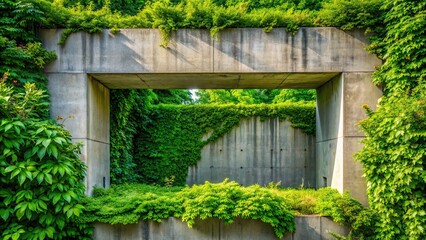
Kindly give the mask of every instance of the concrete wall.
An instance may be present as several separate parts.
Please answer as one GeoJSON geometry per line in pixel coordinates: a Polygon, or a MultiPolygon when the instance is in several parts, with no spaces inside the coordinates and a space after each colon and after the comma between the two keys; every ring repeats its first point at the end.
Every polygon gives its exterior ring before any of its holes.
{"type": "Polygon", "coordinates": [[[290,187],[298,187],[302,185],[309,187],[315,187],[316,174],[315,161],[315,137],[305,134],[301,130],[291,127],[289,122],[276,119],[272,119],[261,121],[259,117],[253,117],[253,118],[242,120],[239,126],[234,128],[230,133],[207,145],[203,148],[201,160],[194,166],[189,169],[189,174],[187,180],[188,185],[204,183],[206,180],[212,182],[222,182],[226,177],[243,185],[249,185],[256,184],[265,185],[271,182],[277,182],[281,181],[281,186],[290,187]]]}
{"type": "Polygon", "coordinates": [[[320,27],[318,28],[300,28],[296,35],[288,34],[284,28],[277,28],[266,34],[261,28],[237,29],[226,29],[220,32],[219,41],[215,41],[210,35],[208,30],[196,29],[181,29],[172,34],[168,48],[163,48],[158,45],[162,42],[160,31],[155,29],[121,29],[119,34],[113,35],[107,30],[97,34],[92,34],[81,32],[72,34],[64,47],[58,45],[62,29],[41,30],[40,35],[44,46],[50,50],[55,50],[58,55],[58,60],[46,67],[46,72],[77,72],[100,73],[214,73],[276,72],[333,72],[374,70],[374,65],[380,65],[380,61],[373,55],[364,50],[367,42],[362,30],[342,31],[335,28],[320,27]]]}
{"type": "Polygon", "coordinates": [[[65,119],[63,123],[66,129],[71,131],[73,141],[83,143],[81,158],[88,166],[87,172],[87,176],[85,181],[87,186],[86,193],[91,195],[93,185],[103,186],[108,187],[110,182],[109,163],[109,112],[110,105],[109,100],[109,89],[90,77],[86,74],[66,73],[49,73],[47,76],[49,80],[48,86],[50,94],[51,106],[51,117],[61,116],[65,119]]]}
{"type": "MultiPolygon", "coordinates": [[[[244,240],[260,240],[279,239],[275,234],[271,226],[258,220],[236,219],[234,223],[230,224],[224,224],[224,222],[217,219],[198,220],[192,228],[188,228],[186,224],[175,218],[169,218],[160,223],[149,221],[141,221],[137,224],[122,225],[122,224],[113,225],[100,223],[95,224],[95,229],[93,237],[96,240],[198,240],[235,240],[239,239],[244,240]]],[[[333,239],[329,233],[330,232],[346,235],[348,234],[348,229],[324,217],[314,216],[295,216],[296,232],[286,235],[281,239],[288,240],[324,240],[333,239]]]]}
{"type": "Polygon", "coordinates": [[[367,117],[361,105],[366,104],[374,109],[377,104],[377,101],[382,95],[381,89],[373,85],[371,81],[371,72],[363,72],[361,73],[344,73],[325,84],[317,90],[317,126],[316,141],[317,161],[316,165],[317,169],[317,187],[328,186],[332,186],[342,192],[349,191],[351,195],[366,205],[368,201],[366,195],[366,184],[363,176],[362,167],[360,163],[355,162],[353,156],[362,146],[360,142],[365,136],[359,129],[357,123],[361,120],[367,117]]]}

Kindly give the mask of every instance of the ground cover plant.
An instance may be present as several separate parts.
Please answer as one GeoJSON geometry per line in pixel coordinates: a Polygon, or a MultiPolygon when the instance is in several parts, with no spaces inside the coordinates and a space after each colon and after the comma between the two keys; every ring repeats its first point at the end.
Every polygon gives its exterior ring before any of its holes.
{"type": "Polygon", "coordinates": [[[374,214],[369,212],[347,194],[342,195],[334,189],[326,188],[317,190],[309,189],[281,189],[275,184],[270,184],[267,188],[256,185],[244,187],[235,182],[226,179],[220,183],[206,183],[189,187],[164,187],[140,184],[131,184],[115,185],[108,189],[97,188],[93,196],[85,199],[86,212],[78,219],[83,223],[100,222],[114,224],[129,224],[136,223],[140,220],[151,220],[160,222],[169,217],[175,217],[180,219],[190,227],[199,219],[216,218],[220,219],[227,223],[232,223],[235,218],[254,219],[270,224],[279,239],[287,233],[295,231],[294,215],[317,214],[329,217],[339,223],[354,226],[351,236],[356,237],[371,238],[371,225],[374,221],[374,214]],[[370,219],[366,222],[365,215],[370,219]]]}

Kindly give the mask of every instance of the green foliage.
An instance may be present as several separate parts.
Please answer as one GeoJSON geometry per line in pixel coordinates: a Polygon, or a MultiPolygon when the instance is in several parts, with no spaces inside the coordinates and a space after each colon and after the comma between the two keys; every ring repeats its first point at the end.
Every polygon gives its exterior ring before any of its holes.
{"type": "Polygon", "coordinates": [[[82,212],[84,208],[79,202],[84,193],[85,188],[82,182],[85,174],[85,165],[79,159],[79,145],[72,144],[70,134],[59,125],[47,120],[42,120],[38,114],[37,108],[45,108],[46,104],[40,99],[47,98],[43,91],[36,89],[34,84],[25,84],[25,94],[14,93],[13,89],[7,86],[4,81],[0,81],[0,113],[3,114],[0,126],[0,213],[1,220],[0,231],[2,239],[61,239],[66,238],[87,239],[91,234],[91,230],[85,225],[77,226],[72,223],[82,212]]]}
{"type": "Polygon", "coordinates": [[[114,185],[108,189],[96,188],[93,197],[87,197],[84,201],[86,210],[78,220],[82,223],[102,222],[112,224],[127,224],[136,223],[140,220],[151,220],[159,222],[169,217],[181,218],[190,228],[199,219],[217,218],[222,220],[226,223],[232,223],[236,218],[255,219],[271,224],[277,236],[281,238],[284,234],[295,231],[294,214],[319,214],[323,216],[330,216],[336,221],[354,226],[352,236],[360,238],[367,236],[364,227],[362,235],[355,235],[355,230],[359,231],[359,226],[365,226],[361,221],[370,223],[375,220],[373,211],[364,208],[347,194],[343,196],[334,189],[326,188],[317,190],[309,189],[279,189],[275,184],[265,188],[257,185],[243,187],[235,182],[226,180],[220,183],[207,183],[190,187],[162,187],[149,185],[135,184],[114,185]]]}
{"type": "Polygon", "coordinates": [[[105,28],[111,28],[115,33],[118,28],[156,28],[161,31],[163,38],[161,45],[166,47],[171,33],[177,29],[186,28],[194,28],[209,29],[212,36],[216,36],[222,29],[237,27],[253,27],[262,28],[267,32],[276,27],[282,27],[291,33],[295,34],[300,26],[334,26],[346,29],[353,28],[368,28],[381,23],[383,13],[379,8],[383,0],[368,1],[364,0],[341,0],[337,1],[319,0],[282,0],[278,1],[264,0],[208,0],[204,1],[194,0],[161,0],[155,1],[133,0],[102,0],[92,1],[86,0],[52,1],[40,0],[38,4],[47,17],[43,21],[43,27],[66,28],[59,44],[64,44],[66,39],[71,33],[79,31],[98,32],[105,28]]]}
{"type": "Polygon", "coordinates": [[[384,0],[360,0],[356,1],[350,0],[334,0],[324,2],[323,7],[318,15],[318,20],[320,25],[325,26],[340,27],[344,30],[347,30],[356,28],[361,29],[378,28],[382,24],[384,12],[381,8],[384,0]]]}
{"type": "Polygon", "coordinates": [[[136,169],[139,176],[138,182],[164,185],[164,179],[174,176],[175,185],[183,185],[186,181],[188,167],[194,165],[199,161],[202,147],[208,143],[216,140],[230,131],[239,124],[242,119],[256,116],[262,119],[278,118],[281,120],[287,120],[291,122],[293,127],[300,128],[309,134],[314,134],[315,130],[315,104],[304,104],[284,103],[286,104],[268,105],[261,104],[257,105],[161,105],[153,106],[148,117],[150,121],[142,130],[136,139],[135,148],[135,157],[134,161],[137,165],[136,169]],[[209,134],[208,140],[202,140],[205,134],[209,134]]]}
{"type": "Polygon", "coordinates": [[[206,90],[198,90],[195,95],[199,98],[194,102],[204,104],[231,104],[229,103],[238,104],[240,103],[245,104],[249,104],[272,103],[274,98],[282,90],[274,89],[210,89],[206,90]]]}
{"type": "Polygon", "coordinates": [[[381,53],[385,61],[378,71],[374,74],[374,82],[384,87],[384,95],[375,112],[366,107],[369,118],[359,122],[366,135],[363,148],[355,157],[364,165],[364,171],[368,184],[368,193],[370,205],[378,214],[376,239],[426,239],[426,187],[426,176],[425,172],[426,160],[426,127],[425,123],[426,73],[426,1],[418,1],[386,0],[383,9],[386,13],[384,20],[386,33],[383,38],[375,39],[373,46],[383,46],[381,53]]]}
{"type": "Polygon", "coordinates": [[[375,83],[384,85],[385,95],[389,96],[394,95],[397,99],[413,90],[417,85],[421,84],[425,85],[426,77],[426,1],[403,1],[399,0],[395,1],[391,1],[387,0],[385,7],[387,11],[385,16],[386,30],[386,35],[384,39],[380,39],[384,44],[385,48],[384,59],[384,63],[375,74],[374,79],[375,83]]]}
{"type": "Polygon", "coordinates": [[[175,89],[170,89],[172,90],[166,89],[167,90],[161,89],[156,89],[152,90],[155,95],[154,99],[152,101],[153,104],[189,104],[193,101],[191,92],[189,90],[175,89]]]}
{"type": "MultiPolygon", "coordinates": [[[[42,72],[42,70],[45,64],[57,58],[54,52],[49,52],[42,48],[41,43],[29,43],[17,46],[15,41],[12,41],[5,37],[0,36],[0,72],[3,76],[3,81],[11,85],[19,87],[19,91],[23,92],[23,86],[26,82],[35,83],[40,89],[47,89],[47,82],[45,77],[42,72]]],[[[49,111],[45,108],[43,109],[39,109],[42,116],[46,117],[49,115],[49,111]]]]}
{"type": "Polygon", "coordinates": [[[33,0],[23,0],[19,1],[9,0],[0,0],[0,36],[4,36],[16,41],[20,44],[23,44],[36,41],[36,36],[35,32],[37,27],[44,23],[45,19],[44,13],[37,1],[33,0]]]}
{"type": "Polygon", "coordinates": [[[277,194],[273,194],[269,189],[263,188],[257,185],[246,187],[241,187],[237,182],[230,182],[226,179],[223,183],[215,184],[207,182],[201,185],[196,185],[185,188],[177,195],[184,200],[182,204],[183,210],[181,218],[190,227],[194,224],[196,219],[218,218],[222,220],[226,223],[232,223],[235,218],[254,219],[258,219],[271,225],[274,229],[276,234],[280,239],[286,233],[295,231],[294,217],[290,210],[286,201],[277,194]]]}
{"type": "Polygon", "coordinates": [[[83,202],[85,207],[85,211],[78,220],[81,223],[85,223],[100,222],[114,224],[127,224],[136,223],[140,220],[151,220],[159,222],[163,219],[182,213],[181,200],[177,198],[176,193],[182,188],[174,187],[161,187],[149,185],[131,184],[124,184],[122,185],[112,185],[109,189],[95,188],[93,197],[86,197],[83,202]]]}
{"type": "Polygon", "coordinates": [[[140,128],[143,128],[143,124],[149,120],[146,115],[152,99],[156,97],[154,93],[150,90],[111,90],[111,129],[115,129],[111,133],[111,148],[110,153],[111,161],[110,165],[111,181],[114,184],[138,181],[135,169],[136,165],[134,162],[134,138],[137,134],[140,128]]]}
{"type": "Polygon", "coordinates": [[[365,174],[368,181],[368,193],[370,203],[373,209],[380,213],[379,232],[377,236],[381,239],[420,239],[425,238],[426,234],[424,227],[426,223],[426,193],[425,189],[426,179],[425,167],[426,163],[426,115],[425,92],[424,90],[417,96],[407,96],[397,102],[381,104],[379,108],[374,113],[369,110],[371,116],[360,123],[367,136],[364,141],[365,147],[355,156],[363,164],[365,174]]]}
{"type": "Polygon", "coordinates": [[[316,100],[316,90],[314,89],[284,89],[279,92],[279,94],[274,97],[273,102],[273,103],[288,102],[315,102],[316,100]]]}

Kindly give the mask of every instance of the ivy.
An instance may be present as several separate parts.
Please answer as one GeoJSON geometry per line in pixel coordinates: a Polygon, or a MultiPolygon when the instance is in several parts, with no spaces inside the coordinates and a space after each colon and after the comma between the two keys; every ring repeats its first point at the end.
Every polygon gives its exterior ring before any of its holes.
{"type": "Polygon", "coordinates": [[[365,106],[369,117],[359,123],[366,135],[364,146],[360,152],[356,154],[356,158],[363,164],[365,176],[368,182],[368,194],[371,208],[378,213],[377,229],[375,233],[376,239],[426,239],[426,170],[426,124],[425,109],[426,89],[426,1],[386,0],[382,8],[385,12],[384,18],[385,28],[385,34],[373,42],[374,47],[380,45],[384,48],[381,52],[385,62],[374,74],[374,82],[383,86],[385,92],[375,112],[365,106]]]}
{"type": "Polygon", "coordinates": [[[282,103],[273,105],[260,104],[256,105],[158,105],[151,107],[148,117],[150,121],[142,128],[135,140],[134,162],[137,166],[135,168],[138,175],[138,182],[144,183],[165,185],[166,179],[173,178],[173,185],[183,185],[186,181],[188,167],[196,164],[200,159],[203,146],[216,140],[232,130],[243,119],[256,116],[262,119],[278,118],[282,121],[287,120],[291,122],[293,127],[299,128],[309,134],[315,134],[315,104],[282,103]],[[201,140],[205,134],[209,134],[209,139],[201,140]]]}

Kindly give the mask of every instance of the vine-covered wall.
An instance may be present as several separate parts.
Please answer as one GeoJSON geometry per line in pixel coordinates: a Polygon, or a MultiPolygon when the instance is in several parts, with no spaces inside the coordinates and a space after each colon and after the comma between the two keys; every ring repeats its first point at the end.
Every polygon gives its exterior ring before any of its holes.
{"type": "Polygon", "coordinates": [[[207,143],[215,141],[220,137],[231,131],[242,119],[257,116],[263,120],[273,118],[277,118],[281,120],[287,120],[292,123],[292,127],[299,128],[309,134],[314,134],[315,128],[315,104],[305,104],[285,103],[287,104],[261,105],[161,105],[153,106],[148,115],[149,121],[135,137],[134,161],[138,182],[163,185],[185,185],[189,167],[197,164],[201,157],[201,150],[207,143]],[[202,137],[209,133],[209,138],[202,137]]]}

